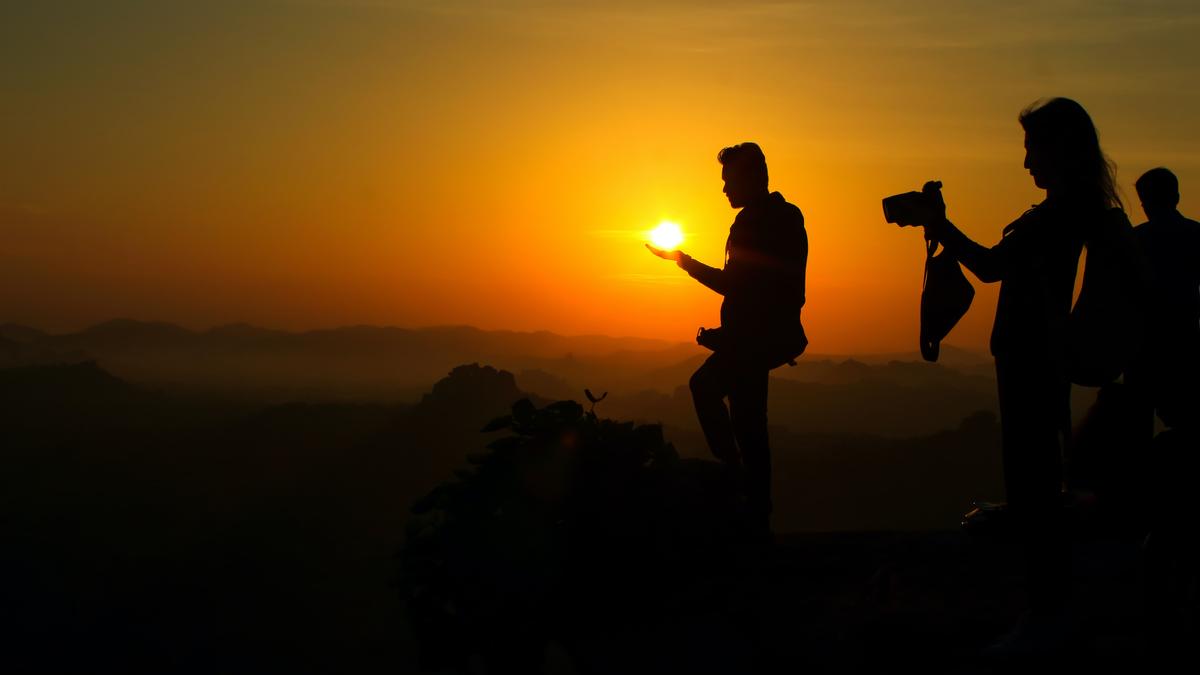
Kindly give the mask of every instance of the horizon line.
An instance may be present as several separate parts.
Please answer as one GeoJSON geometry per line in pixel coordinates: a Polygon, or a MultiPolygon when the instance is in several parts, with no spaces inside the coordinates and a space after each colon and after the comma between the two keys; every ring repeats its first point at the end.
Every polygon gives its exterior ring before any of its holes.
{"type": "MultiPolygon", "coordinates": [[[[438,324],[419,326],[405,326],[393,324],[376,324],[360,323],[301,329],[289,329],[269,327],[244,321],[236,321],[212,325],[205,328],[197,328],[171,321],[133,318],[129,317],[115,317],[86,325],[82,328],[73,331],[53,332],[30,325],[11,321],[0,323],[0,328],[19,328],[32,330],[45,335],[55,337],[81,334],[105,325],[123,322],[134,324],[163,326],[182,330],[196,334],[210,333],[225,328],[240,327],[264,331],[295,335],[365,328],[371,329],[408,331],[467,330],[485,333],[498,333],[520,335],[546,335],[570,339],[589,339],[624,340],[660,343],[669,347],[693,345],[686,341],[673,341],[661,338],[627,335],[609,335],[594,333],[573,334],[556,332],[550,329],[524,330],[500,328],[486,328],[465,324],[438,324]]],[[[916,349],[849,352],[813,352],[805,356],[826,358],[835,357],[903,355],[920,352],[916,349]]],[[[988,358],[988,353],[944,342],[942,346],[984,358],[988,358]]]]}

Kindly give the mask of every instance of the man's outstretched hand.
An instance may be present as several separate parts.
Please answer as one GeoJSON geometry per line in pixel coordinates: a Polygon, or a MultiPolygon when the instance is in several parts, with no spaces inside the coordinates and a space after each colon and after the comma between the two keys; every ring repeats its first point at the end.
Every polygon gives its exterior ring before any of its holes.
{"type": "Polygon", "coordinates": [[[645,245],[648,250],[655,255],[666,260],[670,260],[679,264],[686,256],[685,254],[678,250],[672,250],[670,251],[659,248],[647,243],[645,245]]]}

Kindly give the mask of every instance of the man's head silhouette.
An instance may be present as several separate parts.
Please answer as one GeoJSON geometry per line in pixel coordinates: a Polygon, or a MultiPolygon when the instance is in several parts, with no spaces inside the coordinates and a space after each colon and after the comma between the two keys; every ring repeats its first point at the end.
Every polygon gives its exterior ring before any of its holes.
{"type": "Polygon", "coordinates": [[[733,208],[741,208],[768,194],[768,173],[764,155],[760,147],[751,141],[721,149],[717,157],[722,166],[723,190],[733,208]]]}
{"type": "Polygon", "coordinates": [[[1176,211],[1180,199],[1178,179],[1169,169],[1159,167],[1150,170],[1143,174],[1134,184],[1142,205],[1143,210],[1149,220],[1153,220],[1170,215],[1176,211]]]}

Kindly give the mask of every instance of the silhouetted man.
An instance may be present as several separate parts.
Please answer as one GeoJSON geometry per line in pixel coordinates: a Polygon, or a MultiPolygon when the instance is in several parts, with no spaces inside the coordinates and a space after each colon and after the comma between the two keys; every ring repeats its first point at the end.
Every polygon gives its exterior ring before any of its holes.
{"type": "Polygon", "coordinates": [[[1181,215],[1177,208],[1180,199],[1178,180],[1167,168],[1154,168],[1142,175],[1135,186],[1148,221],[1136,227],[1135,232],[1151,271],[1151,299],[1146,341],[1147,347],[1133,378],[1141,387],[1165,424],[1169,426],[1194,425],[1200,374],[1200,224],[1181,215]]]}
{"type": "Polygon", "coordinates": [[[752,142],[725,148],[718,153],[725,193],[732,208],[741,209],[729,230],[724,268],[718,269],[704,264],[679,251],[664,251],[650,247],[658,256],[673,260],[696,280],[724,297],[720,310],[721,326],[716,333],[705,331],[697,341],[714,351],[689,381],[699,421],[711,451],[720,460],[743,470],[745,492],[751,509],[767,526],[772,506],[770,494],[771,468],[766,415],[769,371],[798,357],[808,344],[799,317],[805,298],[805,274],[808,245],[802,212],[779,193],[769,191],[767,166],[761,148],[752,142]]]}

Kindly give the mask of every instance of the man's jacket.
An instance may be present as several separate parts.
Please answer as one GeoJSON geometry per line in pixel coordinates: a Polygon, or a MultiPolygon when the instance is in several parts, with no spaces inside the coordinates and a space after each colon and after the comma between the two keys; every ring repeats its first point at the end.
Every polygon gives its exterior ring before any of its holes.
{"type": "Polygon", "coordinates": [[[721,308],[721,324],[725,339],[735,349],[750,348],[793,358],[802,352],[807,343],[800,320],[801,309],[805,301],[805,279],[808,245],[803,216],[799,209],[786,201],[780,193],[774,192],[743,208],[735,218],[726,245],[726,259],[723,269],[717,269],[690,258],[684,259],[683,268],[688,274],[724,297],[721,308]]]}

